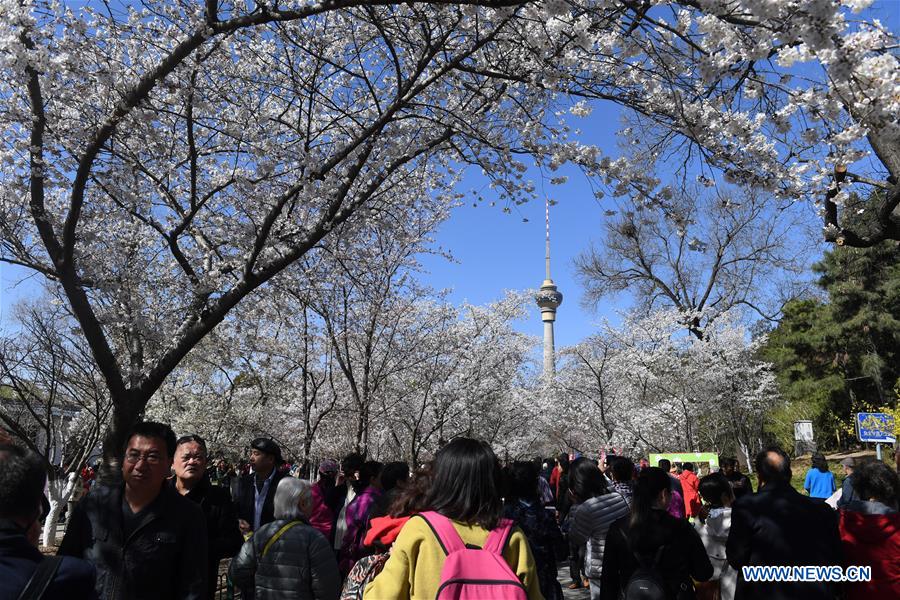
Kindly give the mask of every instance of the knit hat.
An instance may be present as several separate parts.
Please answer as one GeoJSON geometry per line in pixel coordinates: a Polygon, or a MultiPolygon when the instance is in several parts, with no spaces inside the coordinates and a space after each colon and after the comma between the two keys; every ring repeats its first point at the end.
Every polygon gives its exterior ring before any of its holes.
{"type": "Polygon", "coordinates": [[[338,472],[339,466],[337,462],[333,460],[329,459],[324,459],[320,464],[318,470],[320,474],[327,474],[329,473],[334,474],[338,472]]]}

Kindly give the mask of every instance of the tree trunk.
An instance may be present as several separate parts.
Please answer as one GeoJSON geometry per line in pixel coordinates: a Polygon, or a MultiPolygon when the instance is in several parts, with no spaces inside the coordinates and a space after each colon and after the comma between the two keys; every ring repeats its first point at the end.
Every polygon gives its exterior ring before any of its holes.
{"type": "Polygon", "coordinates": [[[746,473],[753,473],[753,467],[751,457],[751,453],[748,444],[739,438],[738,440],[739,448],[739,452],[742,456],[739,458],[743,458],[747,469],[746,473]]]}
{"type": "MultiPolygon", "coordinates": [[[[77,479],[74,473],[70,473],[66,480],[56,478],[48,480],[48,500],[51,507],[44,523],[41,540],[42,545],[47,546],[56,546],[56,527],[59,516],[62,510],[66,505],[74,490],[77,479]]],[[[68,515],[70,519],[72,515],[68,515]]]]}
{"type": "Polygon", "coordinates": [[[97,474],[97,482],[106,485],[117,485],[122,482],[121,465],[124,448],[128,440],[127,436],[134,425],[140,419],[140,410],[134,407],[143,406],[147,403],[134,402],[133,393],[120,401],[113,399],[113,413],[110,425],[103,440],[103,458],[101,466],[97,474]]]}

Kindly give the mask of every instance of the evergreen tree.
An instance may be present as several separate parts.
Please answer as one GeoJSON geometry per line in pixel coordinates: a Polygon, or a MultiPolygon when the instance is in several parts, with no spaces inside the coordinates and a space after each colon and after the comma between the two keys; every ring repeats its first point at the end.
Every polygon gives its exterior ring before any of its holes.
{"type": "Polygon", "coordinates": [[[897,400],[892,391],[900,377],[900,246],[895,242],[884,242],[869,248],[838,247],[826,254],[813,270],[820,275],[818,284],[827,294],[828,301],[812,299],[794,299],[785,306],[783,320],[770,334],[763,353],[764,359],[774,364],[784,404],[773,409],[770,430],[783,444],[791,445],[793,420],[812,419],[819,444],[845,446],[852,441],[853,413],[895,407],[897,400]]]}

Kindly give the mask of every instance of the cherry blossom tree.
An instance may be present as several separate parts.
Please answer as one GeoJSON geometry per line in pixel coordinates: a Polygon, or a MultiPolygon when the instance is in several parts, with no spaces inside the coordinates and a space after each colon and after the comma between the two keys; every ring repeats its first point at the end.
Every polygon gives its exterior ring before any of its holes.
{"type": "Polygon", "coordinates": [[[515,330],[513,324],[525,316],[531,297],[522,293],[509,293],[502,299],[483,307],[465,304],[457,308],[444,304],[420,303],[408,315],[408,329],[400,337],[400,343],[408,348],[401,353],[408,368],[392,381],[381,397],[379,421],[385,421],[393,452],[401,455],[412,464],[418,464],[423,454],[431,454],[447,441],[461,435],[484,439],[494,444],[496,450],[517,452],[516,443],[531,433],[537,436],[539,431],[521,432],[522,418],[528,415],[527,404],[514,401],[522,370],[535,343],[534,339],[515,330]]]}
{"type": "Polygon", "coordinates": [[[559,441],[561,447],[581,450],[611,446],[618,430],[619,412],[621,404],[618,400],[618,384],[620,380],[618,354],[611,337],[595,335],[574,346],[561,350],[562,367],[553,385],[544,392],[549,396],[561,396],[566,399],[559,404],[566,411],[553,417],[559,421],[552,436],[559,441]]]}
{"type": "Polygon", "coordinates": [[[342,0],[238,3],[155,0],[70,6],[51,0],[0,0],[0,133],[0,260],[28,268],[59,284],[105,381],[115,408],[105,447],[107,463],[114,461],[124,433],[177,366],[243,299],[325,244],[335,230],[352,240],[374,214],[401,221],[433,200],[449,203],[462,166],[482,169],[500,200],[521,203],[533,194],[525,157],[551,169],[573,161],[619,197],[637,193],[651,199],[665,192],[658,179],[626,158],[605,156],[595,145],[576,139],[568,117],[587,114],[594,99],[623,106],[638,126],[620,133],[624,141],[650,144],[648,156],[660,161],[684,155],[684,173],[752,185],[782,198],[819,200],[831,240],[857,246],[899,236],[898,72],[894,36],[878,21],[848,18],[868,1],[682,0],[676,3],[599,0],[386,2],[342,0]],[[850,185],[873,185],[886,191],[861,208],[864,227],[850,228],[842,208],[850,185]],[[790,67],[798,60],[812,63],[808,70],[790,67]]]}
{"type": "Polygon", "coordinates": [[[221,326],[203,341],[167,380],[148,406],[148,415],[171,424],[179,434],[196,433],[205,438],[210,448],[232,455],[245,455],[250,440],[261,435],[272,437],[280,444],[286,457],[295,458],[303,469],[309,469],[318,432],[340,407],[339,399],[347,391],[336,384],[333,354],[313,312],[309,309],[289,310],[278,295],[265,295],[254,303],[252,310],[235,313],[221,326]]]}
{"type": "MultiPolygon", "coordinates": [[[[900,239],[900,123],[900,97],[896,92],[900,77],[896,34],[877,18],[859,14],[873,4],[872,0],[797,0],[779,3],[767,0],[688,0],[681,2],[582,2],[583,10],[561,11],[546,26],[570,32],[571,43],[566,49],[567,64],[579,66],[575,72],[560,68],[552,84],[580,98],[613,101],[625,107],[629,125],[619,132],[624,146],[640,149],[646,158],[685,181],[738,183],[780,198],[813,202],[824,220],[826,239],[839,244],[868,247],[884,239],[900,239]],[[849,206],[850,192],[856,187],[864,200],[849,206]],[[871,197],[865,190],[883,190],[884,194],[871,197]]],[[[553,156],[552,165],[574,158],[613,195],[666,202],[667,185],[645,164],[568,145],[553,156]]],[[[559,52],[539,38],[530,46],[548,53],[559,52]]],[[[580,116],[590,112],[589,102],[573,107],[580,116]]]]}
{"type": "Polygon", "coordinates": [[[575,348],[565,350],[558,383],[571,428],[567,445],[576,448],[614,446],[641,451],[737,451],[748,459],[763,439],[763,421],[767,408],[779,401],[771,366],[755,358],[764,338],[752,340],[734,310],[722,314],[708,326],[703,339],[684,333],[683,314],[675,308],[626,314],[620,327],[605,323],[601,332],[575,348]]]}

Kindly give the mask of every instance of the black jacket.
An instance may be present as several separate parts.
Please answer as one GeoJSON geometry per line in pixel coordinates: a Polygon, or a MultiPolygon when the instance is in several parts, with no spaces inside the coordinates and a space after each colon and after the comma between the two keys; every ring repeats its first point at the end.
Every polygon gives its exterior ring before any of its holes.
{"type": "MultiPolygon", "coordinates": [[[[244,541],[238,525],[238,518],[228,488],[214,486],[204,477],[197,485],[184,496],[200,505],[206,517],[206,525],[208,544],[208,567],[207,571],[208,599],[213,600],[217,588],[219,563],[221,559],[234,556],[240,549],[244,541]]],[[[175,478],[169,484],[175,489],[175,478]]]]}
{"type": "MultiPolygon", "coordinates": [[[[5,520],[0,520],[0,599],[16,599],[28,582],[38,565],[45,558],[38,550],[28,542],[25,535],[17,525],[5,520]]],[[[90,563],[70,557],[65,556],[43,597],[44,600],[93,600],[97,598],[95,588],[95,569],[90,563]]]]}
{"type": "Polygon", "coordinates": [[[321,533],[302,520],[288,530],[272,544],[265,557],[261,556],[267,543],[289,520],[278,520],[261,527],[243,546],[230,565],[230,573],[235,585],[243,589],[254,589],[253,600],[336,600],[340,593],[341,581],[335,556],[331,546],[321,533]]]}
{"type": "Polygon", "coordinates": [[[733,492],[736,500],[746,495],[753,493],[752,483],[746,475],[736,472],[732,472],[731,474],[725,475],[732,487],[733,492]]]}
{"type": "Polygon", "coordinates": [[[836,512],[827,505],[802,495],[786,483],[762,486],[757,494],[745,496],[735,502],[732,509],[731,526],[726,546],[727,562],[737,570],[739,576],[735,596],[736,600],[760,599],[783,600],[829,599],[835,596],[835,588],[825,583],[744,582],[740,567],[756,565],[784,565],[807,566],[841,565],[842,553],[836,512]]]}
{"type": "Polygon", "coordinates": [[[123,504],[124,484],[115,487],[96,485],[76,506],[58,554],[83,558],[94,564],[97,570],[97,592],[102,600],[202,600],[207,592],[207,540],[205,520],[201,508],[165,485],[156,499],[142,511],[131,535],[126,538],[124,531],[123,504]]]}
{"type": "Polygon", "coordinates": [[[621,518],[611,525],[606,537],[600,588],[602,600],[616,600],[638,566],[638,558],[651,565],[659,548],[664,547],[657,569],[666,586],[669,598],[685,599],[694,597],[691,578],[700,581],[710,580],[714,572],[705,548],[697,532],[686,520],[673,517],[663,510],[653,510],[651,515],[652,523],[643,530],[648,533],[637,541],[630,527],[630,515],[621,518]]]}
{"type": "MultiPolygon", "coordinates": [[[[238,496],[235,500],[238,518],[247,521],[252,527],[254,523],[255,501],[256,494],[255,489],[255,474],[251,473],[240,477],[238,488],[238,496]]],[[[262,507],[260,526],[274,521],[274,498],[278,483],[285,475],[276,468],[262,507]]]]}

